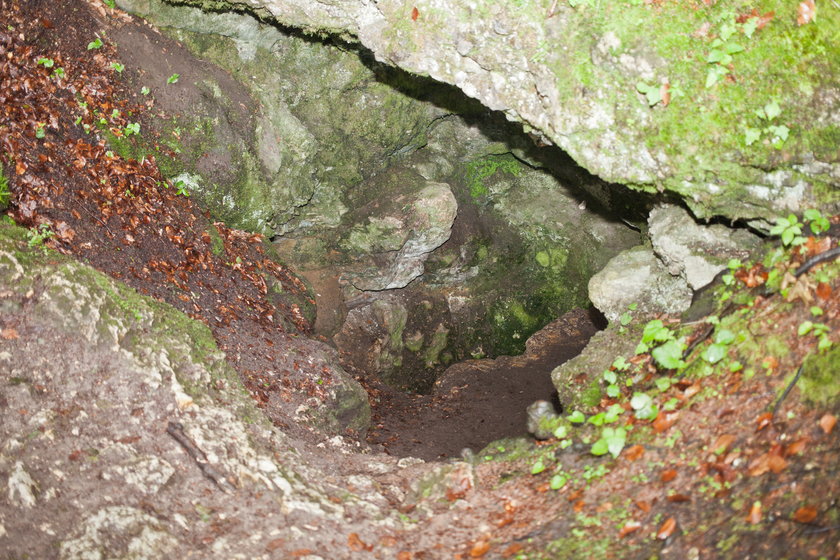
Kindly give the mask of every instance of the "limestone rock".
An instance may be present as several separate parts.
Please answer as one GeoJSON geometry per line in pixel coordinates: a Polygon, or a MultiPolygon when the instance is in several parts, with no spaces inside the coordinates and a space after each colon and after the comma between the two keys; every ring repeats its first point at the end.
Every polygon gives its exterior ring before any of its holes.
{"type": "MultiPolygon", "coordinates": [[[[388,172],[386,181],[399,190],[387,189],[388,198],[370,202],[355,213],[355,222],[339,243],[347,253],[362,261],[352,267],[345,277],[356,288],[363,291],[379,291],[405,287],[424,272],[424,263],[432,251],[448,240],[457,211],[457,203],[452,192],[447,184],[426,181],[421,175],[413,172],[404,172],[399,174],[400,181],[395,186],[392,173],[388,172]]],[[[368,187],[380,192],[381,188],[368,187]]]]}
{"type": "MultiPolygon", "coordinates": [[[[419,7],[417,18],[410,17],[412,6],[400,0],[349,0],[322,2],[307,0],[250,0],[247,7],[280,23],[314,34],[324,33],[359,42],[379,60],[460,88],[467,95],[519,122],[537,138],[554,142],[588,170],[611,182],[623,183],[648,192],[664,189],[683,199],[698,217],[770,218],[814,204],[838,204],[835,191],[839,169],[835,132],[840,122],[838,84],[820,77],[840,73],[840,52],[830,33],[820,31],[836,27],[836,14],[828,13],[818,29],[795,29],[797,37],[813,32],[813,45],[804,56],[798,49],[799,40],[782,41],[783,27],[737,39],[746,52],[710,79],[706,63],[685,63],[700,50],[707,53],[711,40],[735,22],[732,2],[717,2],[704,14],[709,28],[686,16],[679,2],[654,11],[644,3],[607,5],[555,2],[549,15],[545,6],[519,2],[471,2],[435,0],[419,7]],[[795,59],[806,65],[831,61],[825,71],[811,76],[790,70],[785,61],[795,59]],[[755,113],[769,104],[777,104],[767,121],[755,113]],[[765,80],[769,61],[778,78],[771,84],[765,80]],[[664,86],[671,95],[670,104],[655,95],[664,86]],[[759,136],[747,143],[745,131],[759,136]],[[802,106],[813,107],[814,111],[797,111],[802,106]],[[640,93],[638,87],[653,93],[649,96],[640,93]]],[[[238,0],[180,0],[176,2],[237,9],[246,4],[238,0]]]]}
{"type": "Polygon", "coordinates": [[[680,313],[689,307],[692,297],[692,292],[684,279],[671,275],[652,250],[645,246],[637,246],[621,253],[608,262],[605,268],[593,276],[589,282],[589,296],[592,302],[610,321],[614,321],[634,303],[638,305],[638,311],[650,312],[680,313]]]}
{"type": "Polygon", "coordinates": [[[729,259],[746,259],[761,241],[757,236],[742,229],[732,229],[719,224],[709,225],[698,224],[687,211],[678,206],[666,204],[657,207],[652,210],[649,217],[649,233],[655,253],[667,267],[671,275],[683,277],[693,290],[697,290],[709,284],[719,272],[725,269],[729,259]]]}

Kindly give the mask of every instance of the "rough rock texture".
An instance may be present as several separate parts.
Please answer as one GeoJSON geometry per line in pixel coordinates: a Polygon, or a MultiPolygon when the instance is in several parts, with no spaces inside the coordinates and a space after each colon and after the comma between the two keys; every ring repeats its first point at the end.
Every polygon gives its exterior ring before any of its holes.
{"type": "Polygon", "coordinates": [[[589,280],[589,296],[592,302],[610,321],[614,321],[634,303],[640,311],[652,313],[656,312],[679,313],[689,308],[692,298],[692,292],[683,278],[671,275],[668,270],[649,247],[640,245],[621,253],[615,257],[599,272],[589,280]]]}
{"type": "Polygon", "coordinates": [[[732,229],[722,225],[700,225],[683,209],[674,205],[661,205],[651,211],[649,218],[649,234],[654,250],[659,258],[667,267],[671,275],[683,277],[693,290],[697,290],[709,284],[719,272],[726,269],[729,259],[745,259],[758,247],[760,240],[757,236],[742,229],[732,229]]]}
{"type": "MultiPolygon", "coordinates": [[[[232,225],[279,235],[300,228],[336,225],[347,208],[342,201],[344,194],[368,175],[386,166],[392,156],[411,151],[424,143],[424,129],[441,111],[384,83],[382,74],[391,71],[340,46],[296,37],[242,13],[211,13],[154,0],[120,0],[119,6],[147,19],[188,48],[201,62],[194,68],[178,68],[148,53],[138,52],[132,66],[145,68],[137,84],[151,87],[157,106],[178,116],[174,122],[160,122],[164,142],[180,151],[176,158],[166,162],[168,175],[183,181],[214,213],[232,225]],[[173,71],[181,74],[177,84],[166,83],[173,71]]],[[[152,43],[162,39],[151,31],[146,31],[152,43]]],[[[184,48],[170,41],[169,49],[184,48]]]]}
{"type": "Polygon", "coordinates": [[[23,230],[3,226],[0,232],[0,298],[4,329],[0,344],[0,467],[6,498],[0,504],[1,547],[14,557],[61,558],[157,558],[182,556],[199,546],[205,557],[257,557],[272,538],[300,539],[284,520],[340,521],[344,506],[328,501],[325,487],[313,485],[299,454],[290,448],[286,436],[274,429],[254,406],[235,373],[225,363],[205,327],[166,306],[143,297],[87,267],[42,250],[28,248],[23,230]],[[250,503],[255,511],[265,507],[272,515],[234,515],[235,503],[250,503]],[[214,535],[210,525],[228,516],[237,519],[225,536],[214,535]],[[180,445],[167,429],[193,442],[192,450],[180,445]],[[245,526],[248,537],[236,536],[245,526]]]}
{"type": "Polygon", "coordinates": [[[376,291],[402,288],[424,273],[424,264],[430,253],[449,239],[458,208],[454,195],[447,184],[426,181],[422,176],[411,170],[399,168],[389,168],[386,172],[371,179],[372,185],[362,184],[361,189],[374,193],[388,193],[363,206],[353,213],[348,230],[339,242],[339,246],[350,257],[357,261],[348,268],[345,277],[352,286],[361,291],[376,291]]]}
{"type": "Polygon", "coordinates": [[[726,1],[699,8],[676,4],[567,2],[426,0],[421,2],[346,0],[322,3],[305,0],[178,0],[182,3],[225,9],[246,9],[309,33],[331,33],[357,40],[383,62],[453,85],[552,141],[594,174],[647,191],[666,189],[680,195],[698,217],[721,215],[736,218],[768,218],[812,204],[837,204],[839,173],[840,92],[835,78],[840,72],[840,48],[833,35],[840,22],[837,10],[823,9],[815,21],[797,26],[795,7],[780,1],[765,0],[754,12],[775,14],[760,29],[746,21],[750,10],[726,1]]]}

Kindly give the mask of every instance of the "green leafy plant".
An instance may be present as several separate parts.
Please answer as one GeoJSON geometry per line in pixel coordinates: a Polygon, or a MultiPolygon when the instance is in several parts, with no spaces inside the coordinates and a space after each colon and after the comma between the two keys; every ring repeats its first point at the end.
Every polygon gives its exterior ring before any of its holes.
{"type": "Polygon", "coordinates": [[[38,59],[37,64],[42,65],[47,68],[52,68],[55,64],[53,59],[47,58],[43,58],[38,59]]]}
{"type": "Polygon", "coordinates": [[[122,63],[116,62],[112,62],[111,64],[111,68],[113,68],[116,72],[121,74],[124,71],[125,67],[122,63]]]}
{"type": "Polygon", "coordinates": [[[100,49],[103,45],[103,44],[102,40],[98,37],[97,38],[90,42],[87,46],[87,50],[100,49]]]}
{"type": "Polygon", "coordinates": [[[173,84],[177,83],[181,75],[177,73],[173,73],[167,80],[167,84],[173,84]]]}
{"type": "Polygon", "coordinates": [[[11,192],[9,186],[8,179],[5,175],[2,163],[0,163],[0,209],[4,209],[9,203],[11,199],[11,192]]]}
{"type": "Polygon", "coordinates": [[[637,419],[647,419],[651,420],[655,419],[658,414],[658,408],[651,397],[645,393],[641,392],[635,392],[630,403],[635,412],[634,414],[637,419]]]}
{"type": "Polygon", "coordinates": [[[149,94],[150,93],[150,89],[146,86],[143,86],[140,91],[141,94],[145,96],[149,94]]]}
{"type": "Polygon", "coordinates": [[[820,323],[815,323],[805,320],[798,328],[798,335],[803,336],[810,334],[818,338],[818,349],[823,352],[832,346],[832,343],[828,336],[830,329],[827,325],[820,323]]]}
{"type": "Polygon", "coordinates": [[[581,411],[576,410],[567,416],[567,419],[572,423],[582,423],[586,420],[585,416],[581,411]]]}
{"type": "Polygon", "coordinates": [[[108,8],[113,9],[116,7],[115,0],[103,0],[103,2],[108,8]]]}
{"type": "Polygon", "coordinates": [[[600,456],[609,452],[616,459],[623,449],[626,443],[627,433],[627,429],[623,427],[605,427],[602,431],[600,439],[593,444],[590,451],[594,455],[600,456]]]}
{"type": "Polygon", "coordinates": [[[809,223],[809,226],[813,234],[818,235],[828,230],[831,224],[827,218],[823,216],[819,210],[813,209],[808,209],[803,212],[803,219],[809,223]]]}
{"type": "Polygon", "coordinates": [[[709,363],[714,364],[723,359],[726,355],[728,350],[728,346],[734,342],[736,335],[731,331],[727,329],[720,329],[715,334],[714,342],[705,349],[701,355],[701,357],[709,363]]]}
{"type": "Polygon", "coordinates": [[[124,134],[127,136],[134,134],[136,135],[140,133],[140,123],[132,122],[125,126],[124,130],[124,134]]]}
{"type": "Polygon", "coordinates": [[[46,133],[45,132],[45,124],[43,123],[37,123],[35,130],[35,134],[36,138],[41,139],[45,138],[46,133]]]}
{"type": "Polygon", "coordinates": [[[771,142],[775,148],[780,149],[789,136],[790,130],[786,125],[772,124],[772,121],[781,114],[781,108],[776,100],[772,100],[755,111],[755,115],[767,123],[763,128],[745,127],[745,143],[748,147],[759,140],[763,134],[769,135],[771,142]]]}
{"type": "Polygon", "coordinates": [[[177,180],[174,185],[177,190],[175,194],[186,196],[184,197],[189,197],[189,193],[187,190],[185,182],[182,180],[177,180]]]}
{"type": "Polygon", "coordinates": [[[784,246],[795,246],[803,244],[806,240],[802,235],[802,225],[794,214],[790,214],[787,218],[778,218],[775,225],[770,231],[770,235],[776,235],[780,236],[784,246]]]}
{"type": "Polygon", "coordinates": [[[55,235],[48,224],[41,224],[36,228],[32,228],[27,231],[27,243],[30,248],[38,247],[42,247],[45,241],[51,238],[55,235]]]}

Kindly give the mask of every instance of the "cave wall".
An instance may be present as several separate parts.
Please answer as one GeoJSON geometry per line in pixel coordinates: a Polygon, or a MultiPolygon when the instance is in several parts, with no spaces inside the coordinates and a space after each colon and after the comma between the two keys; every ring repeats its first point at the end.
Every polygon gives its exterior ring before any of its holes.
{"type": "Polygon", "coordinates": [[[581,165],[602,178],[648,192],[667,191],[681,198],[698,217],[722,216],[749,219],[757,226],[779,215],[811,206],[837,207],[840,176],[840,91],[836,78],[840,70],[840,44],[835,38],[840,19],[836,10],[819,8],[816,20],[803,20],[795,4],[774,0],[751,3],[730,0],[707,4],[621,2],[525,0],[498,2],[454,0],[420,0],[416,2],[351,0],[312,2],[305,0],[174,0],[207,8],[249,10],[267,19],[320,36],[335,35],[362,44],[381,61],[453,85],[565,150],[581,165]]]}

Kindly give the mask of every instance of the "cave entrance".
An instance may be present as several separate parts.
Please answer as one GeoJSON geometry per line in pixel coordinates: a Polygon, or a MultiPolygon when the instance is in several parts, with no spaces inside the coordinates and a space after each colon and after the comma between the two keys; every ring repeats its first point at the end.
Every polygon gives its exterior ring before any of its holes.
{"type": "Polygon", "coordinates": [[[368,442],[398,456],[416,456],[430,461],[459,455],[466,449],[478,451],[491,441],[525,434],[526,407],[536,400],[555,397],[550,371],[579,353],[593,334],[607,325],[605,319],[588,303],[587,282],[616,253],[639,243],[639,231],[618,217],[642,214],[610,186],[578,167],[559,148],[539,147],[517,127],[482,109],[479,115],[446,115],[429,124],[426,143],[361,182],[344,200],[349,208],[341,225],[326,234],[287,236],[277,240],[283,254],[298,259],[298,271],[311,282],[318,304],[316,331],[338,349],[342,366],[367,388],[374,410],[368,442]],[[459,154],[453,146],[468,139],[473,151],[459,154]]]}

